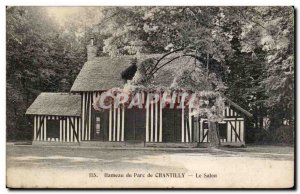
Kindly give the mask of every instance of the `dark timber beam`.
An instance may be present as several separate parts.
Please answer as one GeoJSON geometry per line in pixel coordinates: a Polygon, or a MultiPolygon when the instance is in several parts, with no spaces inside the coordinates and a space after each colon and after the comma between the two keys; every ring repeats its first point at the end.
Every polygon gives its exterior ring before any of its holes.
{"type": "Polygon", "coordinates": [[[44,125],[44,120],[45,116],[41,116],[42,121],[40,121],[40,125],[38,130],[36,138],[37,137],[38,138],[39,137],[41,133],[41,129],[44,125]]]}
{"type": "Polygon", "coordinates": [[[188,142],[191,142],[190,127],[190,125],[189,120],[187,115],[186,118],[187,128],[188,142]]]}
{"type": "Polygon", "coordinates": [[[232,131],[234,131],[236,135],[237,138],[238,136],[239,141],[241,141],[240,136],[237,132],[235,127],[233,125],[231,121],[229,121],[229,122],[231,126],[232,131]]]}
{"type": "Polygon", "coordinates": [[[207,130],[204,134],[204,127],[203,130],[203,137],[201,142],[202,144],[207,136],[208,138],[208,131],[210,130],[207,130]]]}
{"type": "Polygon", "coordinates": [[[75,124],[73,122],[71,117],[69,117],[69,119],[71,127],[72,128],[74,133],[77,140],[78,143],[79,141],[79,139],[78,134],[75,129],[75,124]]]}

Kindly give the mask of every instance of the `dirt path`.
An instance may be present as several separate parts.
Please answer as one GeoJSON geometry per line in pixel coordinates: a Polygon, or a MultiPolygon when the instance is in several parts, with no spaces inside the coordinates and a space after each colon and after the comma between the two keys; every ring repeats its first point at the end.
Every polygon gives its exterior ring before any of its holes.
{"type": "Polygon", "coordinates": [[[15,146],[9,145],[7,148],[7,178],[8,186],[15,187],[74,187],[78,188],[85,187],[157,187],[211,187],[215,188],[219,187],[242,187],[246,188],[265,187],[289,187],[293,186],[294,163],[293,148],[287,147],[266,146],[262,147],[256,146],[244,148],[220,149],[162,149],[158,150],[150,149],[101,149],[79,148],[51,147],[15,146]]]}

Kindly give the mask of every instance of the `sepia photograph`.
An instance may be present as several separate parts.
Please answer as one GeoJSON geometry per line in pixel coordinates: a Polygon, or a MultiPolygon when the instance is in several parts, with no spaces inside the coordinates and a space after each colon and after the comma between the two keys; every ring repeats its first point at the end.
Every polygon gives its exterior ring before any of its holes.
{"type": "Polygon", "coordinates": [[[12,189],[43,189],[47,188],[66,189],[232,189],[295,189],[295,147],[296,143],[295,124],[295,8],[291,6],[6,6],[6,187],[12,189]]]}

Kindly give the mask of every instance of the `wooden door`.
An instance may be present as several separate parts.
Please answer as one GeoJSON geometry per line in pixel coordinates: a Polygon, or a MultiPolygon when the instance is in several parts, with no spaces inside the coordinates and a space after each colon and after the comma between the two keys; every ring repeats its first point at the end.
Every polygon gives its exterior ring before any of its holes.
{"type": "Polygon", "coordinates": [[[93,127],[92,136],[92,140],[101,141],[108,141],[108,136],[109,112],[106,110],[100,112],[98,111],[93,113],[93,127]]]}
{"type": "Polygon", "coordinates": [[[145,110],[143,109],[126,109],[125,118],[125,141],[145,141],[145,131],[146,125],[145,127],[146,117],[145,110]]]}
{"type": "Polygon", "coordinates": [[[181,142],[181,109],[177,110],[178,109],[163,109],[162,117],[163,131],[163,139],[162,137],[163,142],[181,142]]]}
{"type": "Polygon", "coordinates": [[[139,110],[135,111],[135,140],[140,141],[145,141],[145,136],[146,132],[145,134],[146,128],[146,111],[143,109],[137,109],[139,110]]]}
{"type": "Polygon", "coordinates": [[[60,134],[60,121],[58,120],[47,120],[47,138],[59,138],[60,134]]]}
{"type": "Polygon", "coordinates": [[[124,131],[125,129],[124,135],[125,141],[135,140],[135,114],[133,110],[131,109],[126,110],[128,109],[126,109],[125,117],[125,121],[124,126],[125,124],[125,128],[124,131]]]}

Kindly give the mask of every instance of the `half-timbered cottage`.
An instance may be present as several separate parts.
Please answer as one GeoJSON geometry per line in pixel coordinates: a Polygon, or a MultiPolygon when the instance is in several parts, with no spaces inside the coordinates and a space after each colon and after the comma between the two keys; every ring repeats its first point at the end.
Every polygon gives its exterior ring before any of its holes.
{"type": "Polygon", "coordinates": [[[79,142],[81,138],[80,136],[81,124],[81,96],[72,94],[64,93],[41,93],[27,110],[26,114],[33,115],[34,124],[33,137],[33,141],[46,141],[69,142],[79,142]]]}
{"type": "MultiPolygon", "coordinates": [[[[88,61],[84,64],[71,89],[70,93],[41,93],[28,109],[26,115],[33,115],[33,142],[75,142],[84,145],[86,144],[99,146],[103,145],[114,146],[131,145],[154,146],[196,146],[202,143],[207,143],[209,134],[207,118],[194,118],[189,107],[178,109],[162,108],[161,101],[141,109],[129,109],[123,106],[102,111],[96,110],[93,106],[94,101],[102,93],[112,88],[123,87],[127,80],[133,77],[123,74],[127,71],[135,73],[136,68],[132,62],[133,56],[107,57],[96,57],[97,49],[92,44],[87,47],[88,53],[88,61]]],[[[245,118],[253,116],[248,112],[230,100],[228,98],[225,102],[226,106],[223,112],[224,120],[217,123],[221,145],[233,145],[240,146],[245,145],[245,135],[247,131],[245,127],[245,118]]],[[[173,64],[161,69],[160,74],[156,78],[153,84],[161,86],[169,86],[172,82],[173,74],[177,71],[176,67],[185,66],[195,62],[188,57],[176,60],[172,61],[173,64]]],[[[135,59],[139,61],[160,55],[146,55],[135,59]]],[[[146,99],[148,94],[144,93],[146,99]]]]}

